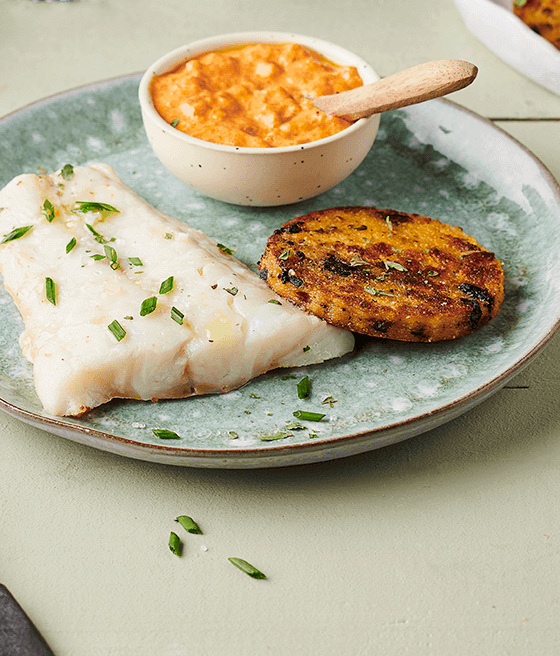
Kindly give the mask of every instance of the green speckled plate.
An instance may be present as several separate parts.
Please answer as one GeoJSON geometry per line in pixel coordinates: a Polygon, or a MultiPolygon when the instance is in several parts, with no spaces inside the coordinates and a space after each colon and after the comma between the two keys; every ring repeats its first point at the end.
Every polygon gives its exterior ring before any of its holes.
{"type": "Polygon", "coordinates": [[[115,401],[91,412],[83,419],[62,419],[45,415],[34,391],[31,367],[21,355],[17,341],[24,324],[6,291],[0,291],[3,320],[0,326],[0,405],[6,412],[47,431],[93,447],[148,461],[199,467],[250,468],[308,463],[356,454],[418,435],[464,412],[496,391],[533,358],[557,330],[560,317],[560,189],[546,169],[526,150],[491,123],[443,99],[383,115],[377,140],[361,167],[334,190],[300,204],[269,209],[231,206],[202,196],[186,188],[165,171],[153,154],[144,133],[137,98],[139,74],[75,90],[34,104],[0,120],[0,186],[22,172],[53,171],[66,163],[81,164],[98,161],[109,163],[129,186],[159,209],[192,225],[236,250],[236,256],[255,270],[268,236],[283,222],[313,210],[340,205],[368,205],[424,214],[461,227],[502,259],[506,274],[506,299],[498,317],[477,333],[459,341],[427,345],[360,339],[354,352],[338,360],[294,371],[276,370],[229,394],[158,402],[115,401]],[[326,413],[325,418],[276,441],[262,439],[285,430],[296,408],[326,413]],[[312,398],[299,401],[295,383],[306,373],[312,381],[312,398]],[[155,438],[153,427],[175,431],[181,439],[172,441],[155,438]]]}

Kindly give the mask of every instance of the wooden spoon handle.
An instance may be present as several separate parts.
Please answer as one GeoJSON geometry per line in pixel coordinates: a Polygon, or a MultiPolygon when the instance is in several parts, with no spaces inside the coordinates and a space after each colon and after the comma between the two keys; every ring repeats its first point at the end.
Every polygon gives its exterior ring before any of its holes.
{"type": "Polygon", "coordinates": [[[440,60],[421,64],[392,75],[370,84],[336,94],[317,97],[313,102],[314,106],[328,114],[349,120],[355,120],[386,111],[418,103],[445,95],[468,86],[476,77],[478,70],[473,64],[460,60],[440,60]]]}

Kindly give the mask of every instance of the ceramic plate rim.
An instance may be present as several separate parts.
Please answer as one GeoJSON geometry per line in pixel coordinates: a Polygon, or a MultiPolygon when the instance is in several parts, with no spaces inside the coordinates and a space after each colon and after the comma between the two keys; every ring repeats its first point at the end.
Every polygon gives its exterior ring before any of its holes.
{"type": "MultiPolygon", "coordinates": [[[[498,390],[530,362],[548,343],[560,328],[560,314],[538,341],[504,370],[485,383],[429,411],[373,429],[324,439],[315,439],[307,443],[271,445],[233,449],[178,447],[140,442],[95,428],[71,423],[65,420],[32,412],[0,397],[0,408],[20,421],[67,439],[100,450],[146,461],[182,466],[224,468],[274,467],[323,461],[372,450],[408,439],[440,425],[466,412],[498,390]],[[383,435],[389,439],[380,440],[383,435]]],[[[131,81],[139,81],[144,73],[132,73],[76,87],[35,101],[0,117],[0,126],[10,119],[54,102],[99,89],[105,89],[131,81]]],[[[430,102],[446,104],[456,112],[465,114],[475,121],[481,122],[523,151],[534,163],[560,205],[560,185],[545,166],[529,149],[490,120],[447,99],[438,99],[430,102]]]]}

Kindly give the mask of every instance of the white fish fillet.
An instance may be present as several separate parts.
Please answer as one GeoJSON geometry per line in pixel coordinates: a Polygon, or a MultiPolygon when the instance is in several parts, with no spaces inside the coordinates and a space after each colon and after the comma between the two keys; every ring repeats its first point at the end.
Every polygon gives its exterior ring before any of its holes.
{"type": "Polygon", "coordinates": [[[48,176],[25,174],[13,179],[0,193],[0,239],[16,228],[32,226],[22,237],[0,244],[0,273],[24,320],[25,329],[20,338],[21,351],[33,365],[35,388],[47,414],[75,417],[116,397],[149,400],[229,391],[273,368],[305,365],[344,355],[354,347],[353,335],[308,315],[276,296],[260,278],[233,257],[222,252],[207,235],[154,209],[123,184],[109,165],[97,164],[87,167],[75,167],[73,179],[65,181],[59,173],[48,176]],[[118,209],[120,213],[76,212],[78,201],[104,202],[118,209]],[[144,316],[139,315],[144,299],[156,297],[156,310],[144,316]],[[119,341],[108,327],[116,319],[127,334],[119,341]],[[173,276],[173,290],[160,293],[160,284],[173,276]],[[46,278],[53,280],[56,296],[48,300],[46,278]],[[112,252],[104,250],[106,245],[114,249],[117,260],[111,265],[112,252]],[[55,218],[50,218],[46,199],[53,205],[55,218]],[[108,241],[103,245],[86,224],[108,241]],[[77,243],[68,254],[66,248],[73,238],[77,243]]]}

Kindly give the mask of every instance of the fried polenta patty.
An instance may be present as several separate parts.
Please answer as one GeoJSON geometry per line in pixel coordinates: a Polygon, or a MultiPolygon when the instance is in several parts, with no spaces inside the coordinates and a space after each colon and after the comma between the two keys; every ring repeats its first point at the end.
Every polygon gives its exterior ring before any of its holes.
{"type": "Polygon", "coordinates": [[[516,15],[535,32],[553,44],[556,48],[560,49],[560,0],[515,0],[513,10],[516,15]]]}
{"type": "Polygon", "coordinates": [[[340,207],[318,211],[296,218],[280,227],[269,239],[259,265],[261,276],[275,292],[306,311],[340,327],[365,335],[414,342],[430,342],[455,339],[470,334],[496,316],[504,298],[504,277],[501,262],[462,230],[425,216],[369,207],[340,207]]]}

